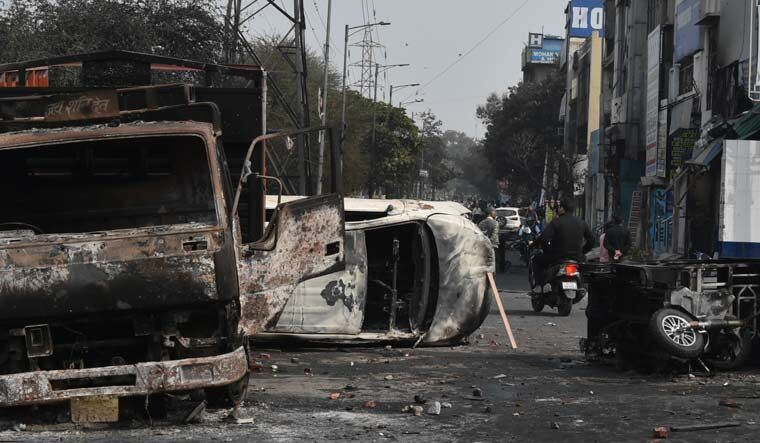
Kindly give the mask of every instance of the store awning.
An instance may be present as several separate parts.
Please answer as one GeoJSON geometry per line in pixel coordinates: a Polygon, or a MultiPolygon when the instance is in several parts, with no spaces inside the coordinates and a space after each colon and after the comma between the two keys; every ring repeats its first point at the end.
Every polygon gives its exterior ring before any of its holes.
{"type": "Polygon", "coordinates": [[[736,135],[735,139],[744,140],[749,139],[759,132],[760,132],[760,103],[751,109],[735,119],[730,121],[731,126],[736,135]]]}
{"type": "Polygon", "coordinates": [[[722,152],[723,144],[723,139],[715,142],[709,147],[704,149],[695,156],[685,162],[686,164],[690,164],[702,166],[707,166],[722,152]]]}

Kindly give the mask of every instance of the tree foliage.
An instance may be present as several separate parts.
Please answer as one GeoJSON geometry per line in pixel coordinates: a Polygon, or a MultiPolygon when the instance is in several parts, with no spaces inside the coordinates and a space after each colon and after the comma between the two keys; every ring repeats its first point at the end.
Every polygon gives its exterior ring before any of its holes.
{"type": "Polygon", "coordinates": [[[559,182],[557,190],[548,189],[549,194],[555,191],[572,192],[572,172],[575,161],[574,155],[562,151],[558,117],[562,96],[565,88],[564,77],[556,72],[540,83],[522,83],[509,88],[508,92],[500,97],[494,94],[488,97],[485,103],[478,108],[477,114],[487,127],[487,131],[483,144],[485,154],[490,163],[494,176],[507,180],[510,193],[519,199],[529,200],[538,196],[541,190],[545,162],[548,156],[550,169],[556,172],[559,182]]]}
{"type": "Polygon", "coordinates": [[[113,49],[129,50],[213,62],[220,60],[224,30],[223,24],[215,13],[217,6],[213,0],[10,0],[6,9],[0,10],[0,60],[6,62],[113,49]]]}

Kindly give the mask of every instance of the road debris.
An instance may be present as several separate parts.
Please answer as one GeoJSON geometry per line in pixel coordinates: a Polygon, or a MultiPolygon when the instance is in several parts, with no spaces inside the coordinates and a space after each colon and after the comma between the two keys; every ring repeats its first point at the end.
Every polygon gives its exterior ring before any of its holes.
{"type": "Polygon", "coordinates": [[[735,399],[728,398],[724,398],[719,401],[719,405],[731,408],[737,409],[741,408],[741,404],[736,401],[735,399]]]}
{"type": "Polygon", "coordinates": [[[193,423],[198,421],[202,413],[206,410],[207,403],[205,400],[200,403],[184,418],[183,422],[186,424],[193,423]]]}
{"type": "Polygon", "coordinates": [[[427,414],[432,415],[440,415],[442,406],[440,402],[436,401],[431,403],[427,410],[427,414]]]}
{"type": "Polygon", "coordinates": [[[363,408],[368,409],[375,409],[377,406],[377,402],[374,400],[367,400],[369,401],[365,401],[362,405],[363,408]]]}
{"type": "Polygon", "coordinates": [[[668,436],[669,432],[667,427],[663,426],[658,426],[653,429],[653,438],[660,439],[664,439],[668,438],[668,436]]]}
{"type": "Polygon", "coordinates": [[[559,423],[556,422],[552,422],[550,425],[550,429],[557,430],[561,429],[559,423]]]}
{"type": "Polygon", "coordinates": [[[338,400],[341,396],[341,394],[337,392],[334,392],[329,394],[329,399],[332,400],[338,400]]]}
{"type": "Polygon", "coordinates": [[[384,376],[384,379],[389,381],[394,379],[393,375],[389,375],[391,374],[384,376]]]}
{"type": "Polygon", "coordinates": [[[709,423],[690,425],[683,425],[671,426],[670,429],[673,432],[683,432],[698,431],[734,427],[740,427],[742,423],[736,422],[717,422],[715,423],[709,423]]]}
{"type": "Polygon", "coordinates": [[[472,393],[472,396],[475,397],[483,397],[483,394],[482,389],[478,388],[475,388],[472,393]]]}

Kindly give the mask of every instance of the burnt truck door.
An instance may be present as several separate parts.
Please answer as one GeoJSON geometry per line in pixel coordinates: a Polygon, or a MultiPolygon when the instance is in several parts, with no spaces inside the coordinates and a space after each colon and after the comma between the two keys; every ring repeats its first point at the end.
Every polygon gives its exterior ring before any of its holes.
{"type": "Polygon", "coordinates": [[[242,171],[232,207],[232,216],[237,247],[240,311],[239,332],[247,337],[274,326],[288,301],[300,283],[309,279],[329,274],[345,269],[345,231],[343,197],[338,193],[316,196],[279,204],[260,237],[255,239],[250,234],[257,234],[253,228],[246,237],[242,228],[240,209],[243,205],[241,195],[247,195],[246,224],[256,223],[255,219],[264,217],[266,188],[276,181],[282,191],[282,182],[277,178],[252,171],[264,169],[256,167],[252,168],[252,164],[266,164],[266,161],[256,161],[254,153],[259,159],[266,156],[266,142],[275,138],[289,137],[296,132],[260,136],[253,141],[244,159],[242,171]]]}

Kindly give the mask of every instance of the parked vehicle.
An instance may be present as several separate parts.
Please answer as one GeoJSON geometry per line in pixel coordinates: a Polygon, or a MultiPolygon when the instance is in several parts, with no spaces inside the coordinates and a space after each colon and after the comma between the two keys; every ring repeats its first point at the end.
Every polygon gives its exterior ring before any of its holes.
{"type": "Polygon", "coordinates": [[[507,234],[514,236],[521,226],[521,219],[519,215],[519,208],[509,207],[500,207],[496,209],[497,217],[497,221],[499,224],[500,234],[504,235],[507,234]]]}
{"type": "MultiPolygon", "coordinates": [[[[345,269],[344,204],[340,195],[339,154],[335,145],[330,145],[331,194],[279,204],[265,227],[265,182],[275,180],[261,173],[262,141],[294,136],[298,133],[253,136],[264,131],[249,124],[258,117],[241,112],[247,126],[234,126],[234,119],[225,119],[218,109],[235,105],[223,100],[196,101],[197,96],[213,97],[214,92],[181,85],[158,87],[56,91],[0,90],[0,179],[10,192],[0,206],[0,406],[34,405],[71,401],[87,398],[108,402],[118,398],[205,389],[208,400],[216,404],[239,401],[248,380],[247,339],[278,319],[295,287],[305,280],[345,269]],[[232,163],[242,166],[235,172],[228,168],[232,163]],[[222,121],[230,132],[223,138],[222,121]]],[[[261,71],[249,83],[262,81],[261,71]]]]}
{"type": "Polygon", "coordinates": [[[533,262],[536,256],[542,253],[536,248],[532,248],[531,262],[528,268],[528,276],[531,289],[531,302],[534,312],[542,312],[545,306],[557,309],[559,316],[569,316],[572,310],[572,305],[581,301],[584,297],[586,292],[582,285],[580,266],[578,262],[570,260],[563,260],[543,271],[544,279],[539,281],[533,262]],[[550,290],[545,290],[548,285],[550,290]]]}
{"type": "Polygon", "coordinates": [[[594,328],[596,336],[588,336],[588,342],[625,362],[632,363],[648,361],[644,356],[656,356],[658,350],[668,356],[685,361],[698,361],[697,367],[713,369],[733,369],[745,363],[750,356],[753,338],[758,334],[758,295],[760,291],[760,260],[677,260],[673,261],[639,263],[591,264],[584,265],[584,273],[589,275],[589,290],[594,293],[588,309],[594,310],[597,323],[594,328]]]}
{"type": "MultiPolygon", "coordinates": [[[[470,210],[455,202],[434,202],[411,200],[389,200],[346,198],[344,202],[346,221],[346,269],[306,280],[294,289],[281,315],[256,336],[257,340],[289,340],[346,342],[391,341],[433,345],[457,344],[477,329],[489,313],[490,298],[487,292],[486,272],[493,266],[493,251],[487,238],[466,216],[470,210]]],[[[275,197],[269,196],[267,209],[276,207],[275,197]]],[[[298,201],[299,197],[289,196],[283,201],[298,201]]]]}

